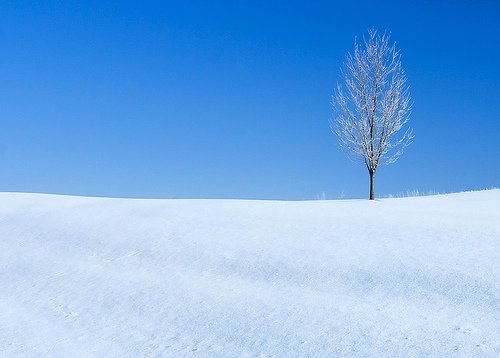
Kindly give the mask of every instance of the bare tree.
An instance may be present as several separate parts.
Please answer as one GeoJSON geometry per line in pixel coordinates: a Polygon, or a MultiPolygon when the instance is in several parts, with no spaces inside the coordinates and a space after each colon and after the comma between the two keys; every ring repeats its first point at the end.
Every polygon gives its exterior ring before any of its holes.
{"type": "Polygon", "coordinates": [[[399,132],[409,120],[410,106],[410,100],[409,89],[406,76],[401,64],[401,56],[394,43],[389,44],[389,34],[379,35],[377,31],[372,29],[364,40],[362,47],[355,41],[353,54],[347,54],[341,74],[343,81],[343,85],[338,84],[337,89],[332,99],[332,103],[336,113],[336,117],[331,123],[331,129],[336,134],[341,145],[353,158],[360,159],[366,165],[370,178],[370,200],[374,200],[374,178],[379,165],[382,161],[387,164],[395,162],[402,153],[404,148],[410,144],[413,137],[411,129],[399,132]]]}

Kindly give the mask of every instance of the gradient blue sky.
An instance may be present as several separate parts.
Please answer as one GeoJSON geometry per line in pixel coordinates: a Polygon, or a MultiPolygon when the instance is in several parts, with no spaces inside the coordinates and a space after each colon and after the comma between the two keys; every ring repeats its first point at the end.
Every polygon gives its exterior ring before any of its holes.
{"type": "Polygon", "coordinates": [[[119,1],[49,2],[2,1],[0,5],[0,190],[133,197],[206,198],[313,199],[324,194],[327,198],[367,196],[369,179],[364,167],[345,158],[327,124],[333,113],[329,101],[339,76],[339,69],[346,53],[352,49],[354,37],[363,35],[370,26],[389,31],[403,53],[403,65],[409,78],[414,108],[411,122],[416,140],[396,164],[379,168],[376,191],[382,195],[414,189],[447,192],[500,186],[500,7],[496,1],[349,2],[271,1],[185,1],[169,2],[119,1]]]}

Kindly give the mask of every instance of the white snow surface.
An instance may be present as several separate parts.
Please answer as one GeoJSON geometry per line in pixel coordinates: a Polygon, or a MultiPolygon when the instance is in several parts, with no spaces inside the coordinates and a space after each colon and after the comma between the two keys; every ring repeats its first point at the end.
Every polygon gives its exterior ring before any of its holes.
{"type": "Polygon", "coordinates": [[[299,201],[191,200],[150,200],[95,198],[15,193],[0,193],[0,356],[43,357],[388,357],[500,357],[500,189],[435,196],[377,200],[299,201]]]}

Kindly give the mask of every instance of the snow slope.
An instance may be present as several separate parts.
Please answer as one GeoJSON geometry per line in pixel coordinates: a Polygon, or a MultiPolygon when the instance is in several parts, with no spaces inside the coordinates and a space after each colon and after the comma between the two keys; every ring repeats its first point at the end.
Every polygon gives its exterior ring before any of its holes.
{"type": "Polygon", "coordinates": [[[61,357],[129,357],[152,356],[179,357],[269,357],[500,357],[500,190],[401,199],[291,202],[222,200],[146,200],[91,198],[33,194],[0,193],[0,356],[61,357]]]}

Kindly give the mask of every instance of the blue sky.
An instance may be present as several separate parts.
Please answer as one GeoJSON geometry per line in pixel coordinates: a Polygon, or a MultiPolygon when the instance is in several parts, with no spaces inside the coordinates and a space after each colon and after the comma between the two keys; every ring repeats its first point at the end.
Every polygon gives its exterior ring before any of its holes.
{"type": "Polygon", "coordinates": [[[414,143],[395,164],[379,168],[375,191],[381,195],[414,189],[447,192],[500,186],[500,65],[500,6],[494,1],[445,1],[385,2],[235,1],[121,2],[89,1],[37,2],[7,1],[0,3],[0,191],[40,192],[123,197],[310,199],[324,195],[328,198],[367,196],[369,178],[364,167],[345,158],[327,124],[334,114],[329,103],[345,54],[352,49],[354,36],[360,37],[371,27],[389,31],[401,50],[414,104],[411,123],[415,134],[414,143]]]}

